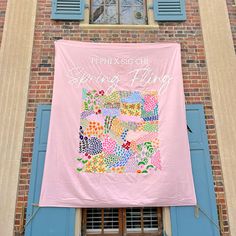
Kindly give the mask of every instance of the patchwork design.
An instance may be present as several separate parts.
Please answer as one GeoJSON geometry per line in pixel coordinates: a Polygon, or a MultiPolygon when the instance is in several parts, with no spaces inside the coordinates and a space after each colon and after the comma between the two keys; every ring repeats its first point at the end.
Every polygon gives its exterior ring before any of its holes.
{"type": "Polygon", "coordinates": [[[102,173],[149,173],[155,171],[161,170],[161,164],[158,134],[158,100],[157,91],[147,91],[143,92],[133,91],[115,91],[108,95],[102,90],[100,91],[83,89],[82,96],[83,108],[80,119],[79,141],[78,148],[79,155],[78,159],[80,168],[76,168],[78,172],[102,173]]]}

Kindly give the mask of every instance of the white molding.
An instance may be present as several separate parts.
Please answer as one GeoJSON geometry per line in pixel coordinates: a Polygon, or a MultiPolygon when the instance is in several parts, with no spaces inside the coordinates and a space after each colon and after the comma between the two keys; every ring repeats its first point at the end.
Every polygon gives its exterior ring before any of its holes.
{"type": "Polygon", "coordinates": [[[82,209],[76,209],[75,225],[75,236],[82,236],[82,209]]]}
{"type": "Polygon", "coordinates": [[[17,195],[17,189],[18,183],[22,149],[24,128],[25,118],[27,106],[27,99],[29,82],[31,67],[31,63],[36,13],[37,0],[7,0],[7,6],[0,52],[0,111],[0,184],[0,235],[7,236],[13,235],[14,227],[15,210],[17,195]]]}
{"type": "Polygon", "coordinates": [[[162,208],[162,210],[163,218],[162,216],[163,222],[163,229],[165,233],[169,236],[172,236],[171,220],[170,215],[170,209],[169,207],[166,207],[162,208]]]}
{"type": "Polygon", "coordinates": [[[232,236],[236,234],[236,183],[235,185],[236,173],[235,171],[236,167],[236,119],[236,98],[235,94],[236,86],[236,82],[235,78],[236,72],[236,59],[228,12],[227,6],[225,0],[219,0],[215,1],[211,0],[199,0],[199,7],[204,43],[208,74],[210,88],[216,128],[218,145],[224,182],[224,187],[228,211],[230,231],[232,236]]]}

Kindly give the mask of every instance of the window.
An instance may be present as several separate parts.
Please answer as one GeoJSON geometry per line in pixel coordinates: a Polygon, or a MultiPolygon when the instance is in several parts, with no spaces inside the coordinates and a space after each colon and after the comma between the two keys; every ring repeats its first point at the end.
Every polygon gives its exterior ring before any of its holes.
{"type": "Polygon", "coordinates": [[[147,23],[146,12],[146,1],[144,0],[91,0],[90,22],[92,23],[101,24],[145,24],[147,23]]]}
{"type": "Polygon", "coordinates": [[[123,26],[130,25],[147,25],[143,27],[158,25],[156,21],[182,21],[186,20],[185,5],[185,0],[69,0],[52,0],[52,11],[51,18],[54,20],[77,20],[81,21],[81,26],[95,26],[108,25],[115,26],[119,25],[123,26]]]}
{"type": "Polygon", "coordinates": [[[162,235],[162,214],[161,208],[147,207],[143,208],[128,208],[124,209],[112,208],[98,209],[100,208],[86,209],[83,210],[83,236],[95,235],[98,236],[104,235],[115,236],[120,236],[124,235],[131,236],[143,236],[148,235],[157,236],[162,235]]]}

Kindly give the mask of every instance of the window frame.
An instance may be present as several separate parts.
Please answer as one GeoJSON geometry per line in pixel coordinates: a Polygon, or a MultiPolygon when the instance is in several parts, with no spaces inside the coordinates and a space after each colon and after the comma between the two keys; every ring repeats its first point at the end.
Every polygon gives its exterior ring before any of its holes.
{"type": "MultiPolygon", "coordinates": [[[[128,24],[121,23],[121,0],[117,0],[117,16],[118,22],[116,23],[108,23],[110,22],[104,23],[97,23],[92,22],[92,13],[93,7],[92,9],[93,1],[95,0],[89,0],[89,24],[92,25],[130,25],[128,24]]],[[[143,0],[143,10],[145,14],[144,19],[145,23],[143,24],[129,24],[132,25],[144,26],[148,25],[148,14],[147,1],[149,0],[143,0]]],[[[107,5],[109,5],[108,3],[107,5]]]]}
{"type": "Polygon", "coordinates": [[[158,23],[155,19],[154,15],[153,2],[155,0],[145,0],[146,2],[145,6],[146,10],[146,12],[147,24],[138,25],[136,24],[100,24],[90,23],[90,13],[91,9],[90,0],[85,0],[84,19],[85,20],[80,21],[80,28],[85,29],[149,29],[155,29],[159,27],[158,23]]]}
{"type": "Polygon", "coordinates": [[[137,208],[140,209],[140,217],[141,231],[136,231],[138,232],[127,230],[126,221],[127,221],[126,216],[127,216],[126,212],[127,208],[118,208],[118,228],[119,226],[117,233],[113,233],[112,231],[108,232],[110,231],[105,232],[104,229],[104,208],[101,209],[101,216],[102,214],[101,221],[101,225],[102,223],[101,229],[101,233],[96,232],[86,234],[87,216],[87,210],[86,208],[82,209],[82,228],[81,226],[83,236],[104,236],[102,235],[111,236],[120,236],[124,235],[129,236],[161,236],[163,233],[163,217],[162,208],[158,207],[156,209],[156,213],[158,225],[158,227],[157,231],[151,230],[149,232],[144,230],[144,216],[143,209],[145,208],[141,207],[143,208],[137,208]]]}

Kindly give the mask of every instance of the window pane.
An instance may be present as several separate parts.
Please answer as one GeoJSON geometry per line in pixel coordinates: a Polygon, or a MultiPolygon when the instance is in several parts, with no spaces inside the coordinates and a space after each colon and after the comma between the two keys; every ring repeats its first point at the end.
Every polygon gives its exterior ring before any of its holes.
{"type": "Polygon", "coordinates": [[[143,6],[144,4],[144,0],[121,0],[120,3],[121,1],[121,6],[143,6]]]}
{"type": "Polygon", "coordinates": [[[146,22],[146,16],[145,12],[144,1],[142,0],[132,0],[134,1],[128,0],[122,0],[121,3],[120,10],[121,8],[120,20],[121,24],[145,24],[146,22]]]}
{"type": "Polygon", "coordinates": [[[144,12],[144,9],[141,5],[140,7],[136,6],[131,7],[125,6],[124,5],[121,9],[121,13],[120,20],[121,24],[134,24],[138,25],[142,24],[146,24],[146,16],[144,12]]]}
{"type": "Polygon", "coordinates": [[[101,222],[102,213],[101,209],[95,208],[91,208],[93,209],[87,209],[86,227],[86,231],[89,233],[90,232],[101,232],[101,226],[102,220],[101,222]]]}
{"type": "Polygon", "coordinates": [[[116,208],[112,209],[106,208],[108,209],[91,208],[93,209],[87,209],[86,224],[86,234],[91,234],[95,233],[97,234],[101,234],[104,229],[105,234],[106,233],[111,232],[119,232],[119,210],[116,208]]]}
{"type": "Polygon", "coordinates": [[[118,23],[118,5],[117,0],[93,0],[92,2],[92,6],[91,13],[92,11],[91,20],[92,23],[105,24],[105,23],[110,24],[114,24],[118,23]]]}
{"type": "Polygon", "coordinates": [[[144,227],[144,231],[149,231],[150,229],[154,230],[158,230],[158,226],[157,209],[155,208],[144,208],[143,211],[143,219],[144,227]]]}
{"type": "Polygon", "coordinates": [[[141,209],[139,208],[127,208],[126,211],[126,225],[127,231],[130,231],[141,232],[141,209]]]}
{"type": "Polygon", "coordinates": [[[158,218],[157,208],[153,207],[147,207],[142,209],[140,208],[127,208],[126,211],[126,224],[127,232],[132,233],[132,232],[141,233],[155,232],[160,231],[159,227],[161,226],[161,222],[158,222],[159,219],[160,221],[160,217],[158,218]]]}
{"type": "Polygon", "coordinates": [[[104,209],[104,231],[110,231],[114,232],[115,231],[119,231],[119,212],[117,208],[112,208],[110,209],[104,209]]]}

